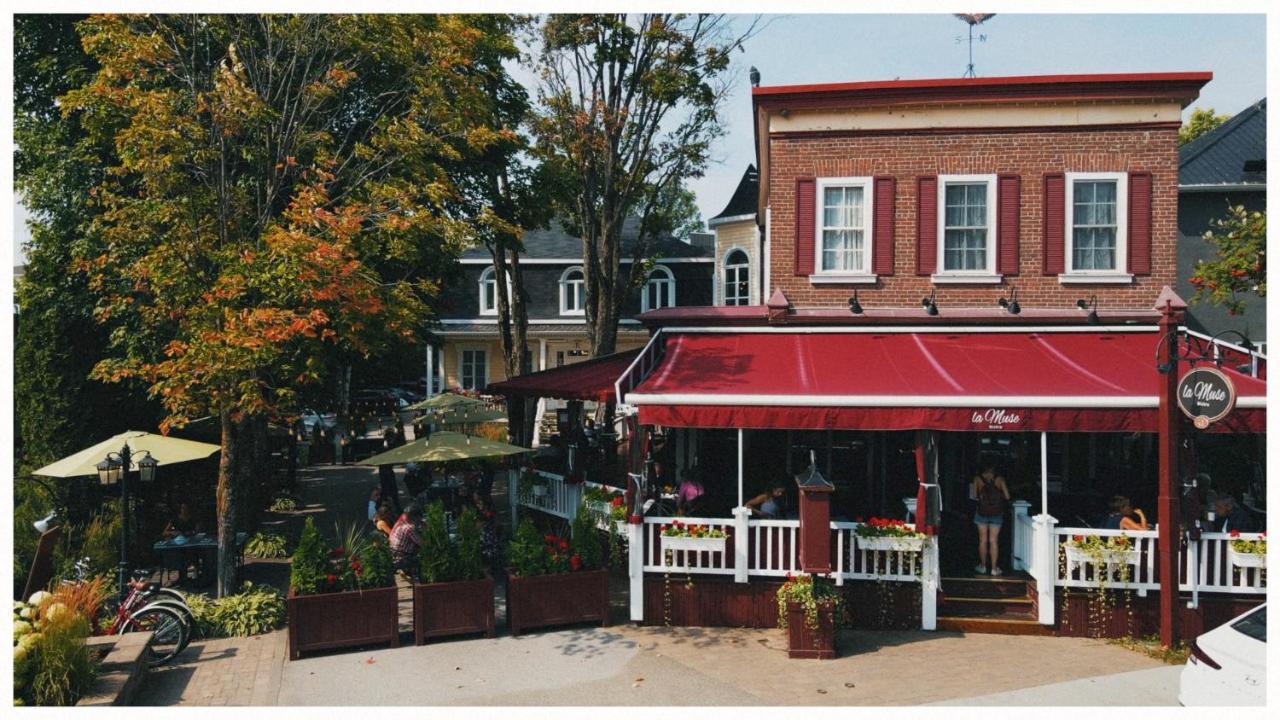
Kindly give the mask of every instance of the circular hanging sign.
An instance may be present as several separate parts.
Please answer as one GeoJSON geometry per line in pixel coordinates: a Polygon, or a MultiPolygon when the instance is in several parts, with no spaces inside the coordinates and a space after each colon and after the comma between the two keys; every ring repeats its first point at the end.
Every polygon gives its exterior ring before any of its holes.
{"type": "Polygon", "coordinates": [[[1194,368],[1181,378],[1177,387],[1177,405],[1190,418],[1197,429],[1206,429],[1209,425],[1226,417],[1234,408],[1236,393],[1231,380],[1217,368],[1194,368]]]}

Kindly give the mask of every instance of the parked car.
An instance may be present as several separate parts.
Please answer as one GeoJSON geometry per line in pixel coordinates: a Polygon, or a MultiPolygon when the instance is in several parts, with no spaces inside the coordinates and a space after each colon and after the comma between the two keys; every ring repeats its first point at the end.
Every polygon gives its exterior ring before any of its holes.
{"type": "Polygon", "coordinates": [[[320,413],[313,409],[308,408],[303,411],[301,418],[308,436],[312,434],[317,422],[323,429],[332,429],[336,423],[336,415],[333,413],[320,413]]]}
{"type": "Polygon", "coordinates": [[[353,412],[377,416],[388,416],[395,412],[405,410],[411,403],[386,388],[372,388],[359,391],[354,397],[351,404],[353,412]]]}
{"type": "Polygon", "coordinates": [[[1185,706],[1223,706],[1264,705],[1266,688],[1266,603],[1196,638],[1191,647],[1191,653],[1180,677],[1179,702],[1185,706]]]}

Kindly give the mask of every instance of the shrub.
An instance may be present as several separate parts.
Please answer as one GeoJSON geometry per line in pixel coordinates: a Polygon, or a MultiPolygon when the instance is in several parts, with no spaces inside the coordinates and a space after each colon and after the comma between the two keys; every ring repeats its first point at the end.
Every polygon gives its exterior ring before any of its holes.
{"type": "Polygon", "coordinates": [[[530,518],[526,517],[519,524],[512,540],[508,546],[508,556],[511,569],[518,576],[528,576],[541,574],[547,570],[547,557],[544,546],[544,539],[530,518]]]}
{"type": "Polygon", "coordinates": [[[220,631],[214,615],[217,608],[217,601],[202,593],[187,593],[185,597],[188,607],[191,611],[195,621],[195,634],[199,637],[211,638],[220,636],[220,631]]]}
{"type": "Polygon", "coordinates": [[[32,596],[33,604],[15,603],[14,662],[14,704],[71,705],[89,688],[96,674],[96,662],[85,642],[91,631],[91,618],[105,593],[105,582],[100,581],[79,586],[63,586],[51,593],[38,593],[32,596]]]}
{"type": "Polygon", "coordinates": [[[117,500],[113,507],[104,505],[103,511],[92,519],[83,529],[83,542],[79,552],[69,559],[73,562],[80,557],[89,557],[91,571],[95,573],[104,573],[112,571],[119,560],[121,523],[117,500]]]}
{"type": "Polygon", "coordinates": [[[422,542],[419,549],[420,579],[422,583],[448,582],[456,578],[454,549],[448,535],[444,510],[442,503],[436,502],[428,506],[425,516],[422,534],[422,542]]]}
{"type": "Polygon", "coordinates": [[[478,516],[474,508],[468,507],[462,511],[457,532],[457,539],[455,547],[456,555],[455,567],[457,580],[475,580],[483,577],[484,562],[483,558],[480,526],[478,516]]]}
{"type": "Polygon", "coordinates": [[[277,590],[269,586],[256,586],[246,581],[238,593],[214,600],[203,594],[190,594],[186,596],[188,606],[195,618],[198,634],[203,637],[240,637],[265,633],[280,627],[284,623],[287,613],[284,599],[277,590]]]}
{"type": "Polygon", "coordinates": [[[371,536],[365,551],[361,557],[362,565],[362,582],[365,587],[375,588],[392,586],[395,582],[394,569],[388,542],[380,532],[374,531],[371,536]]]}
{"type": "Polygon", "coordinates": [[[248,539],[245,546],[245,554],[251,557],[262,558],[282,558],[288,555],[286,538],[276,533],[268,532],[258,532],[248,539]]]}
{"type": "Polygon", "coordinates": [[[269,506],[269,511],[277,513],[284,513],[293,512],[299,509],[299,504],[297,500],[289,495],[279,495],[273,499],[269,506]]]}
{"type": "Polygon", "coordinates": [[[573,567],[572,570],[590,570],[600,568],[603,563],[603,551],[597,531],[595,519],[590,513],[579,512],[573,522],[571,543],[572,554],[570,558],[571,565],[574,564],[573,557],[578,558],[579,567],[573,567]]]}
{"type": "Polygon", "coordinates": [[[312,518],[308,517],[305,522],[303,530],[291,561],[291,569],[290,588],[297,594],[313,594],[320,591],[322,582],[328,573],[328,565],[327,552],[323,540],[315,526],[312,518]]]}

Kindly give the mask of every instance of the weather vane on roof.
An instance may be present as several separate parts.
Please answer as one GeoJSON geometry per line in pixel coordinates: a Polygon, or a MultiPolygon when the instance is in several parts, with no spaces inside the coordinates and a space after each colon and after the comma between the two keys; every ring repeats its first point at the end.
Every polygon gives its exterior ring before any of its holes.
{"type": "MultiPolygon", "coordinates": [[[[981,24],[995,16],[995,13],[975,13],[971,14],[954,14],[955,16],[968,24],[968,64],[962,77],[972,78],[976,76],[975,68],[973,60],[974,26],[981,24]]],[[[980,34],[977,38],[979,42],[986,42],[986,34],[980,34]]],[[[956,36],[957,45],[963,40],[963,36],[956,36]]]]}

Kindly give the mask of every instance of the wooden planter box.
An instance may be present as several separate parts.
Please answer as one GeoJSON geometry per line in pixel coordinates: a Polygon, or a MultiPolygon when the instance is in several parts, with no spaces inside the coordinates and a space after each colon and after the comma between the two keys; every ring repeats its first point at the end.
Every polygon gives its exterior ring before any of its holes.
{"type": "Polygon", "coordinates": [[[530,628],[593,622],[598,622],[603,626],[608,626],[608,577],[606,569],[588,571],[519,577],[508,570],[507,591],[507,615],[509,628],[514,636],[530,628]]]}
{"type": "Polygon", "coordinates": [[[1237,551],[1228,544],[1227,549],[1227,553],[1231,563],[1234,567],[1243,569],[1250,568],[1266,568],[1266,556],[1253,553],[1242,553],[1237,551]]]}
{"type": "Polygon", "coordinates": [[[665,551],[713,552],[724,553],[727,538],[723,537],[711,538],[701,538],[674,536],[675,537],[661,536],[662,550],[665,551]]]}
{"type": "Polygon", "coordinates": [[[312,595],[297,595],[291,590],[287,599],[289,656],[291,660],[299,659],[303,652],[386,643],[394,648],[399,647],[397,588],[392,586],[384,588],[312,595]]]}
{"type": "Polygon", "coordinates": [[[835,641],[835,627],[834,606],[819,606],[817,614],[817,629],[810,628],[806,623],[804,606],[791,601],[788,605],[788,657],[795,659],[832,659],[836,658],[835,641]]]}
{"type": "Polygon", "coordinates": [[[413,585],[413,609],[415,645],[424,645],[429,638],[434,638],[481,633],[490,638],[495,636],[494,588],[493,578],[486,572],[484,578],[479,580],[423,584],[418,582],[413,585]]]}
{"type": "Polygon", "coordinates": [[[925,538],[891,537],[856,537],[856,547],[863,550],[876,551],[909,552],[921,552],[923,548],[925,538]]]}

